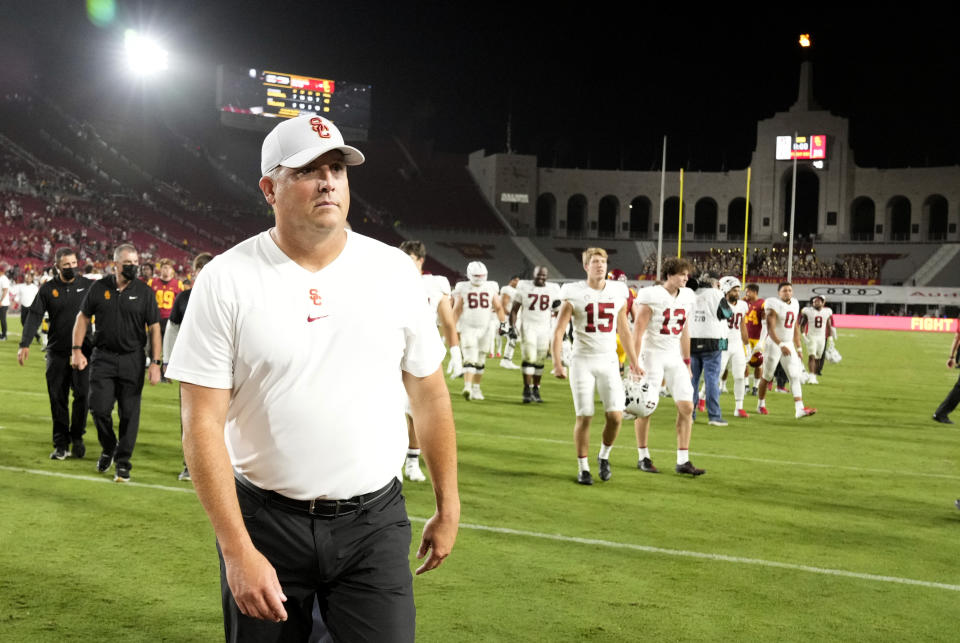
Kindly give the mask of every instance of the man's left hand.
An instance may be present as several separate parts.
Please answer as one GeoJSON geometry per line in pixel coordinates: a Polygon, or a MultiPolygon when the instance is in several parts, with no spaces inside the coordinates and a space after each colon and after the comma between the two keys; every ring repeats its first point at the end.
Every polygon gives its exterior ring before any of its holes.
{"type": "Polygon", "coordinates": [[[160,382],[161,378],[161,371],[160,366],[154,363],[151,363],[148,370],[149,381],[151,385],[155,385],[160,382]]]}
{"type": "Polygon", "coordinates": [[[450,553],[454,545],[458,530],[458,519],[441,517],[438,512],[428,520],[423,530],[421,543],[417,553],[417,559],[422,559],[426,555],[427,557],[423,564],[415,571],[417,575],[434,569],[439,566],[450,553]]]}

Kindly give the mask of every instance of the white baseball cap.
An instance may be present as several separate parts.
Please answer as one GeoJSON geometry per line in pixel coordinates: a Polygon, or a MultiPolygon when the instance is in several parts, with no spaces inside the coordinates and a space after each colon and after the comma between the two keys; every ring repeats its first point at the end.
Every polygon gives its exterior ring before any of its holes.
{"type": "Polygon", "coordinates": [[[320,116],[305,115],[285,120],[277,125],[264,139],[261,158],[261,169],[263,176],[278,166],[293,168],[302,167],[322,155],[332,150],[340,150],[343,154],[343,162],[347,165],[361,165],[366,159],[358,149],[345,145],[343,137],[338,128],[329,120],[320,116]]]}

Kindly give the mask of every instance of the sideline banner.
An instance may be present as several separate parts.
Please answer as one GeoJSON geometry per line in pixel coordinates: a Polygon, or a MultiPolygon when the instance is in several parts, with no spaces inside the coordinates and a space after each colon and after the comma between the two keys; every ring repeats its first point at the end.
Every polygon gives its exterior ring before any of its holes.
{"type": "Polygon", "coordinates": [[[958,319],[891,316],[855,315],[847,314],[834,314],[832,318],[833,324],[838,328],[873,329],[907,331],[957,333],[958,319]]]}

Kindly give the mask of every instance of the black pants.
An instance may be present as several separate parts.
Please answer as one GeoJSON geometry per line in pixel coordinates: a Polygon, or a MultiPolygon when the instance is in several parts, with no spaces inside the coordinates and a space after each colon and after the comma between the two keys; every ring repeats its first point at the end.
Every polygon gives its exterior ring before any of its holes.
{"type": "Polygon", "coordinates": [[[368,641],[399,643],[415,641],[415,614],[409,558],[411,530],[399,481],[394,480],[392,490],[360,512],[332,519],[315,518],[271,503],[262,492],[256,492],[237,482],[237,494],[246,527],[254,544],[276,569],[286,601],[287,621],[278,623],[246,617],[239,611],[227,584],[223,557],[220,553],[222,602],[227,643],[240,642],[309,641],[313,624],[313,609],[316,600],[324,623],[335,641],[353,642],[368,641]]]}
{"type": "Polygon", "coordinates": [[[48,352],[46,356],[46,378],[53,425],[52,430],[54,448],[69,449],[72,441],[81,440],[86,431],[90,377],[90,369],[78,370],[72,368],[70,364],[70,356],[53,354],[48,352]],[[69,398],[71,390],[73,394],[72,416],[69,407],[69,398]]]}
{"type": "Polygon", "coordinates": [[[0,338],[6,339],[7,335],[7,312],[8,306],[0,306],[0,338]]]}
{"type": "Polygon", "coordinates": [[[960,377],[958,377],[958,382],[953,387],[944,400],[934,413],[939,417],[947,417],[957,406],[960,401],[960,377]]]}
{"type": "Polygon", "coordinates": [[[98,437],[103,453],[114,455],[118,467],[131,468],[130,461],[135,445],[139,427],[140,406],[145,372],[142,351],[120,354],[98,349],[94,350],[90,365],[90,380],[89,401],[90,411],[97,429],[98,437]],[[113,403],[117,403],[119,419],[119,440],[113,429],[112,416],[113,403]]]}

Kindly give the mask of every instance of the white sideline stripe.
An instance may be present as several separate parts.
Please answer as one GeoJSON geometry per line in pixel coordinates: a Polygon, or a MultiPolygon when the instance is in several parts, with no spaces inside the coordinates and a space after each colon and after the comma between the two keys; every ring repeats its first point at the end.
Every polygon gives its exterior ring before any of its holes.
{"type": "MultiPolygon", "coordinates": [[[[691,451],[690,455],[702,456],[706,458],[712,458],[734,460],[781,466],[806,467],[828,469],[835,469],[865,473],[873,473],[888,476],[910,476],[956,480],[960,480],[960,476],[956,475],[867,468],[831,464],[777,460],[722,454],[717,454],[695,451],[691,451]]],[[[562,440],[532,436],[525,436],[498,434],[489,434],[480,432],[464,431],[457,430],[457,435],[470,436],[504,438],[508,439],[532,441],[567,445],[571,444],[573,440],[562,440]]],[[[673,449],[661,449],[651,448],[650,452],[674,453],[673,449]]]]}
{"type": "MultiPolygon", "coordinates": [[[[536,532],[468,523],[460,523],[459,528],[478,531],[546,540],[644,552],[647,553],[781,569],[871,581],[909,585],[960,592],[960,585],[935,582],[890,576],[870,574],[772,561],[685,550],[677,550],[627,543],[536,532]]],[[[0,465],[0,470],[95,482],[118,484],[105,477],[96,477],[21,468],[0,465]]],[[[193,487],[173,487],[169,486],[128,482],[122,486],[147,488],[184,493],[194,493],[193,487]]],[[[426,523],[428,519],[409,515],[411,522],[426,523]]]]}

